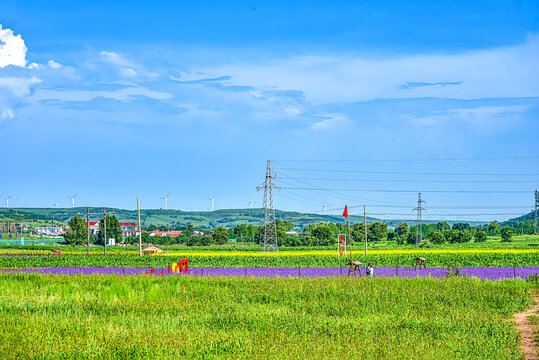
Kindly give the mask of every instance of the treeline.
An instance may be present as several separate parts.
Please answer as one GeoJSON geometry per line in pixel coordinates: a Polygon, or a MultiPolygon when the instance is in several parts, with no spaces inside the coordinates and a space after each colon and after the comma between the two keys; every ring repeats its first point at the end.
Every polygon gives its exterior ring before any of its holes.
{"type": "MultiPolygon", "coordinates": [[[[418,225],[410,226],[406,223],[402,223],[393,230],[389,230],[388,225],[381,222],[374,222],[367,225],[367,242],[376,242],[390,240],[394,241],[398,244],[417,244],[419,237],[434,244],[452,243],[481,242],[486,241],[488,235],[501,235],[503,241],[511,241],[512,234],[519,233],[533,233],[533,222],[529,221],[515,224],[515,226],[502,226],[496,221],[480,226],[471,226],[467,223],[455,223],[451,226],[446,222],[441,222],[434,224],[423,224],[420,237],[418,225]]],[[[241,224],[229,229],[219,227],[212,231],[205,229],[196,228],[190,224],[173,228],[163,226],[159,227],[151,225],[144,230],[149,231],[162,230],[160,231],[181,230],[181,235],[177,237],[165,236],[150,236],[149,232],[142,232],[142,242],[160,245],[183,244],[190,246],[202,246],[226,244],[230,239],[239,242],[260,243],[260,226],[241,224]]],[[[325,246],[334,245],[339,235],[343,234],[347,237],[347,225],[340,223],[323,223],[309,224],[301,231],[295,231],[293,222],[276,220],[275,224],[278,246],[325,246]]],[[[66,242],[77,245],[87,244],[87,228],[83,218],[77,216],[69,220],[69,229],[65,235],[66,242]]],[[[117,218],[113,215],[107,215],[107,238],[116,238],[118,243],[122,237],[122,232],[117,218]]],[[[361,223],[357,223],[350,226],[351,239],[356,242],[363,242],[365,238],[365,226],[361,223]]],[[[104,222],[102,218],[99,223],[99,237],[90,239],[92,243],[104,245],[104,222]]],[[[128,244],[137,244],[140,239],[136,236],[129,236],[123,240],[128,244]]]]}

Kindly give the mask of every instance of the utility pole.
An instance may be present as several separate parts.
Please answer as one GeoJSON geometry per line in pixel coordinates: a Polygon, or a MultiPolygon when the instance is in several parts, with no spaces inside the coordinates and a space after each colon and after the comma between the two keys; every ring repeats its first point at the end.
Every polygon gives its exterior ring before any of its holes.
{"type": "Polygon", "coordinates": [[[364,224],[365,242],[365,254],[367,257],[367,230],[366,213],[366,205],[364,205],[364,224]]]}
{"type": "Polygon", "coordinates": [[[417,211],[417,218],[418,224],[416,228],[416,245],[418,245],[422,243],[423,235],[422,231],[423,219],[423,211],[426,210],[422,205],[427,203],[421,199],[421,193],[418,193],[418,206],[412,211],[417,211]]]}
{"type": "Polygon", "coordinates": [[[139,238],[139,255],[142,256],[142,243],[141,234],[142,230],[140,216],[140,208],[139,199],[137,196],[137,202],[138,220],[139,238]]]}
{"type": "MultiPolygon", "coordinates": [[[[265,181],[261,186],[257,186],[257,191],[264,189],[263,215],[260,232],[260,242],[259,251],[264,252],[268,251],[277,252],[278,250],[277,235],[275,219],[275,214],[273,198],[273,189],[280,189],[273,184],[273,179],[277,176],[272,172],[271,165],[271,161],[267,160],[267,165],[265,181]]],[[[212,208],[213,206],[213,199],[212,201],[212,208]]]]}
{"type": "MultiPolygon", "coordinates": [[[[350,265],[351,267],[353,263],[352,248],[352,242],[350,229],[349,222],[348,214],[346,215],[347,223],[347,227],[349,243],[350,259],[350,265]]],[[[347,210],[347,206],[346,204],[346,208],[347,210]]],[[[354,274],[355,276],[355,273],[354,274]]]]}
{"type": "Polygon", "coordinates": [[[539,192],[536,188],[534,195],[535,195],[535,200],[534,219],[534,235],[537,235],[537,221],[539,202],[539,192]]]}
{"type": "Polygon", "coordinates": [[[90,255],[90,230],[89,213],[89,209],[87,206],[87,255],[90,255]]]}
{"type": "Polygon", "coordinates": [[[106,214],[106,208],[104,208],[104,254],[106,257],[107,253],[107,240],[106,229],[107,225],[106,214]]]}

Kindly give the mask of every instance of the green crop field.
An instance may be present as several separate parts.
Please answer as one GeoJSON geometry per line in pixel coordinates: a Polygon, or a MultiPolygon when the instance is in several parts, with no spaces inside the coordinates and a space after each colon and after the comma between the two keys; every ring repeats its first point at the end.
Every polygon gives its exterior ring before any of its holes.
{"type": "MultiPolygon", "coordinates": [[[[141,257],[133,255],[94,255],[90,256],[78,255],[71,255],[36,257],[0,257],[0,268],[88,267],[165,267],[183,258],[188,258],[190,267],[330,267],[337,267],[345,265],[348,258],[336,256],[237,256],[210,256],[190,255],[188,253],[181,256],[145,256],[141,257]]],[[[515,266],[522,267],[539,266],[539,253],[509,254],[465,254],[441,253],[439,254],[428,254],[428,267],[445,267],[449,266],[466,267],[510,267],[515,266]]],[[[419,254],[379,254],[366,256],[362,255],[355,255],[354,259],[365,263],[369,262],[378,267],[410,267],[414,265],[414,259],[419,254]]]]}
{"type": "Polygon", "coordinates": [[[389,278],[371,279],[327,278],[305,279],[279,278],[208,278],[88,276],[77,276],[22,274],[0,274],[0,359],[78,359],[82,358],[135,359],[289,358],[370,359],[520,359],[517,334],[510,320],[513,313],[531,306],[530,291],[538,285],[521,280],[501,281],[482,281],[474,279],[407,279],[389,278]]]}

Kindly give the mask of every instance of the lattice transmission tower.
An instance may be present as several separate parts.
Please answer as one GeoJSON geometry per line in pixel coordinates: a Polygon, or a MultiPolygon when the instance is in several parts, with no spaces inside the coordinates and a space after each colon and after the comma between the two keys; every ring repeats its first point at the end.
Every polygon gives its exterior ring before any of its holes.
{"type": "Polygon", "coordinates": [[[418,224],[416,228],[416,245],[418,245],[422,243],[423,237],[422,227],[423,223],[423,212],[427,209],[422,205],[427,203],[421,198],[421,193],[418,193],[418,205],[417,207],[413,209],[413,211],[417,211],[417,220],[418,224]]]}
{"type": "Polygon", "coordinates": [[[278,187],[273,184],[273,180],[276,176],[274,172],[272,172],[270,159],[267,163],[265,182],[259,186],[257,186],[257,191],[264,189],[263,211],[263,215],[260,232],[260,239],[259,252],[277,252],[278,250],[277,235],[273,197],[273,189],[278,189],[278,187]]]}
{"type": "Polygon", "coordinates": [[[534,193],[535,197],[534,216],[534,233],[536,236],[537,232],[537,220],[539,204],[539,191],[536,189],[534,193]]]}

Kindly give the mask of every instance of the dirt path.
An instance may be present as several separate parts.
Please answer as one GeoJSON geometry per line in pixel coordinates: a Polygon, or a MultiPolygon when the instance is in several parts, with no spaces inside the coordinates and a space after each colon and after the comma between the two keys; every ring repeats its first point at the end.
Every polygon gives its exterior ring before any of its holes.
{"type": "Polygon", "coordinates": [[[529,324],[527,317],[533,315],[539,316],[539,296],[535,294],[534,299],[535,305],[531,308],[521,313],[514,314],[514,321],[521,336],[521,341],[520,348],[525,360],[535,360],[539,359],[538,354],[538,350],[536,345],[534,341],[534,330],[539,326],[529,324]]]}

